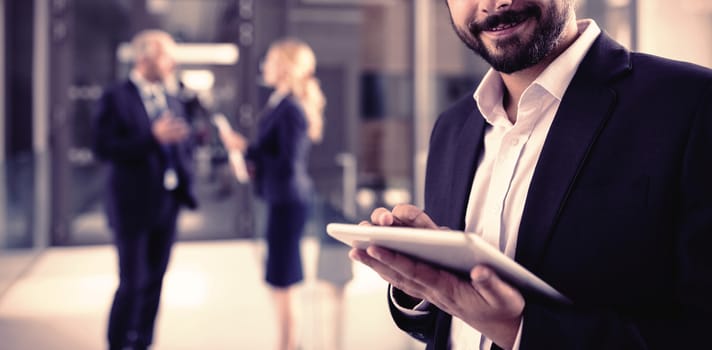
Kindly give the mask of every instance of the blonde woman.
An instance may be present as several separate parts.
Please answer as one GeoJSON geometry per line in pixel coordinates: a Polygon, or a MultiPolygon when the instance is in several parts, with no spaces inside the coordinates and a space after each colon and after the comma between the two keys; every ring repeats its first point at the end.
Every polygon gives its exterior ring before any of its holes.
{"type": "Polygon", "coordinates": [[[318,82],[314,76],[316,61],[313,51],[306,43],[295,39],[284,39],[271,44],[262,68],[263,82],[274,89],[264,114],[260,117],[256,141],[250,143],[239,133],[223,130],[219,135],[229,150],[238,150],[244,154],[252,171],[252,176],[258,195],[267,202],[268,209],[266,238],[267,242],[266,281],[271,288],[277,315],[279,335],[279,350],[291,350],[297,348],[293,293],[293,286],[303,279],[299,244],[307,219],[313,188],[311,179],[307,172],[308,154],[312,143],[321,141],[325,100],[318,82]]]}

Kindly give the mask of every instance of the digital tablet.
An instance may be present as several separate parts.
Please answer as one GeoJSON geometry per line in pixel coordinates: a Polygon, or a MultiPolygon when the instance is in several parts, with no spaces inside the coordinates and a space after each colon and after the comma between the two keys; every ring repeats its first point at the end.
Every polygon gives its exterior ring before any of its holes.
{"type": "Polygon", "coordinates": [[[475,265],[484,264],[495,270],[500,277],[519,288],[536,292],[560,302],[570,303],[570,300],[532,273],[476,235],[460,231],[423,229],[404,227],[378,226],[364,226],[352,224],[336,223],[329,223],[326,228],[328,234],[344,243],[357,248],[364,249],[371,245],[375,245],[397,251],[456,272],[467,274],[475,265]]]}
{"type": "MultiPolygon", "coordinates": [[[[238,151],[228,151],[228,158],[232,167],[237,180],[241,183],[249,183],[249,176],[243,155],[238,151]]],[[[228,133],[233,130],[226,116],[221,113],[217,113],[211,117],[212,123],[216,126],[221,133],[228,133]]]]}

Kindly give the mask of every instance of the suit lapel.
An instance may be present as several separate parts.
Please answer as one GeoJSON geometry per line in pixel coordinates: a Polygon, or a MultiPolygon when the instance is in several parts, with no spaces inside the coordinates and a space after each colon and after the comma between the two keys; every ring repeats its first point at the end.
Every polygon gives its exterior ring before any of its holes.
{"type": "Polygon", "coordinates": [[[273,106],[266,105],[259,115],[258,120],[258,139],[264,138],[269,131],[273,128],[273,125],[279,121],[279,116],[281,115],[280,110],[286,106],[287,100],[291,96],[285,96],[280,102],[273,106]]]}
{"type": "Polygon", "coordinates": [[[151,130],[150,119],[148,113],[144,105],[143,100],[137,86],[129,80],[126,84],[125,89],[128,101],[127,106],[130,110],[126,115],[132,116],[135,120],[131,121],[138,125],[144,130],[151,130]]]}
{"type": "Polygon", "coordinates": [[[454,157],[450,174],[452,181],[449,193],[452,195],[452,200],[448,202],[453,204],[448,213],[449,217],[448,221],[449,225],[453,225],[452,229],[464,229],[464,219],[472,183],[476,168],[478,164],[483,146],[483,139],[485,124],[485,120],[475,107],[471,113],[465,119],[456,141],[456,149],[462,156],[454,157]]]}
{"type": "Polygon", "coordinates": [[[545,252],[547,244],[554,229],[560,212],[565,205],[568,194],[573,186],[590,150],[615,107],[616,93],[610,86],[610,80],[629,69],[629,61],[628,52],[602,33],[597,39],[580,65],[563,98],[549,132],[533,176],[521,221],[516,254],[516,260],[528,268],[535,268],[545,252]]]}

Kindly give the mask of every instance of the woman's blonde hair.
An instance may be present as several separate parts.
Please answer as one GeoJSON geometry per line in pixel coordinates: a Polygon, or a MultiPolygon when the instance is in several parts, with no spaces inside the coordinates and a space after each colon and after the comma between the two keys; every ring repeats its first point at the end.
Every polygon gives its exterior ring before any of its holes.
{"type": "Polygon", "coordinates": [[[301,40],[293,38],[285,38],[275,42],[270,46],[269,51],[273,52],[279,59],[280,78],[302,105],[308,121],[308,135],[313,142],[320,142],[323,134],[323,113],[326,101],[318,80],[314,77],[316,66],[316,57],[310,46],[301,40]]]}

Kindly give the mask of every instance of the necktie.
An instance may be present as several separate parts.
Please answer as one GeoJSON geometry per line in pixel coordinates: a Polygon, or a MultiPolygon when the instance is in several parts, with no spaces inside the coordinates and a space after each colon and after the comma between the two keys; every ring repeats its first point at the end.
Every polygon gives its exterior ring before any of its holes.
{"type": "MultiPolygon", "coordinates": [[[[165,165],[163,181],[163,185],[165,189],[170,191],[176,189],[179,182],[177,173],[175,169],[175,152],[173,146],[161,144],[161,148],[165,159],[165,165]]],[[[152,121],[154,122],[160,118],[168,109],[165,100],[160,101],[157,95],[153,90],[149,96],[152,111],[149,112],[152,121]]]]}

